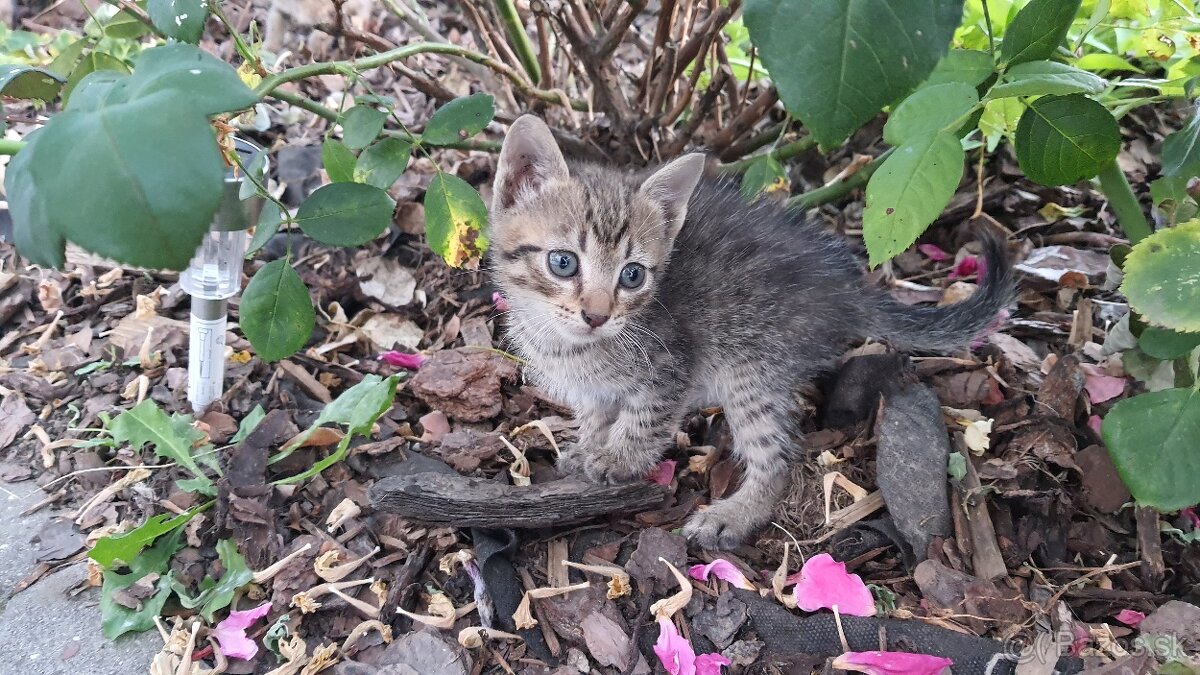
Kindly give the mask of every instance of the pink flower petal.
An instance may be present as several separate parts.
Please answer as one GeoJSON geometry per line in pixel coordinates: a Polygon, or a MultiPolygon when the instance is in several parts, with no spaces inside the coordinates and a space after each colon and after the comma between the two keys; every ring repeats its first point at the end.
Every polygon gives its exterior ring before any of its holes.
{"type": "Polygon", "coordinates": [[[731,661],[720,654],[712,653],[714,654],[703,654],[696,657],[695,675],[721,675],[721,667],[730,665],[731,661]]]}
{"type": "Polygon", "coordinates": [[[222,654],[229,658],[233,658],[247,660],[252,658],[257,654],[258,648],[257,644],[246,637],[246,629],[259,619],[267,615],[271,611],[272,602],[267,602],[253,609],[242,611],[234,611],[224,620],[218,623],[214,631],[214,636],[222,654]]]}
{"type": "Polygon", "coordinates": [[[654,483],[663,486],[669,486],[672,482],[677,464],[676,460],[663,460],[648,474],[647,479],[654,483]]]}
{"type": "Polygon", "coordinates": [[[982,266],[978,257],[974,256],[965,256],[955,264],[953,268],[948,275],[948,279],[953,279],[964,278],[977,275],[982,277],[983,273],[982,266]]]}
{"type": "Polygon", "coordinates": [[[510,308],[506,298],[500,292],[493,292],[492,298],[495,308],[498,312],[507,312],[510,308]]]}
{"type": "Polygon", "coordinates": [[[681,636],[670,618],[661,617],[657,620],[660,628],[660,634],[653,648],[665,669],[669,675],[696,675],[696,655],[690,643],[681,636]]]}
{"type": "Polygon", "coordinates": [[[1073,656],[1078,656],[1091,643],[1091,635],[1087,628],[1079,623],[1076,622],[1072,624],[1072,630],[1074,638],[1069,648],[1068,653],[1073,656]]]}
{"type": "Polygon", "coordinates": [[[846,652],[836,658],[832,664],[833,668],[860,672],[872,675],[939,675],[954,664],[952,660],[935,656],[903,652],[869,651],[865,652],[846,652]]]}
{"type": "Polygon", "coordinates": [[[1126,382],[1124,378],[1111,376],[1105,373],[1100,367],[1090,364],[1083,364],[1083,368],[1085,372],[1085,387],[1090,401],[1094,404],[1102,403],[1123,394],[1126,382]]]}
{"type": "Polygon", "coordinates": [[[1197,514],[1196,507],[1189,507],[1180,511],[1181,515],[1189,519],[1194,529],[1200,530],[1200,515],[1197,514]]]}
{"type": "Polygon", "coordinates": [[[717,559],[707,565],[695,565],[689,568],[689,575],[694,579],[701,581],[708,581],[710,574],[739,588],[746,590],[755,590],[755,588],[739,569],[726,559],[717,559]]]}
{"type": "Polygon", "coordinates": [[[859,616],[874,616],[876,610],[873,598],[868,588],[858,575],[847,573],[845,564],[834,559],[829,554],[823,553],[811,558],[803,564],[798,582],[793,591],[799,608],[808,612],[837,605],[841,613],[859,616]]]}
{"type": "Polygon", "coordinates": [[[421,365],[426,357],[420,354],[395,351],[387,351],[378,355],[377,359],[390,365],[411,370],[417,370],[421,365]]]}
{"type": "Polygon", "coordinates": [[[1116,620],[1131,627],[1137,627],[1142,621],[1146,619],[1146,614],[1135,610],[1127,609],[1123,609],[1115,616],[1116,620]]]}
{"type": "Polygon", "coordinates": [[[917,246],[918,250],[933,262],[942,262],[950,258],[949,254],[935,244],[922,244],[917,246]]]}
{"type": "Polygon", "coordinates": [[[1087,425],[1098,437],[1101,433],[1102,419],[1099,415],[1091,415],[1087,421],[1087,425]]]}

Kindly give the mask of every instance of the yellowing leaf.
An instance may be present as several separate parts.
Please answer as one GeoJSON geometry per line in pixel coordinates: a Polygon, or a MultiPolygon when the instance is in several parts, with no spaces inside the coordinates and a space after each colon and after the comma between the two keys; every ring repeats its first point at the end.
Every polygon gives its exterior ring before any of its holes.
{"type": "Polygon", "coordinates": [[[425,225],[428,244],[432,250],[442,256],[449,265],[460,268],[477,269],[482,254],[487,250],[488,240],[484,229],[487,221],[487,209],[479,195],[469,184],[453,175],[438,173],[431,182],[425,197],[425,225]]]}

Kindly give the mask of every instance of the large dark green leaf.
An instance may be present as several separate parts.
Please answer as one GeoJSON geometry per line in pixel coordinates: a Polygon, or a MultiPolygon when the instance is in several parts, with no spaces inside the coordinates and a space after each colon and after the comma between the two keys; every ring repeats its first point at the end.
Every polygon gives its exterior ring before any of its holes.
{"type": "Polygon", "coordinates": [[[431,117],[422,136],[423,142],[435,145],[442,145],[469,138],[480,132],[494,117],[494,98],[489,94],[477,93],[469,96],[453,99],[437,110],[431,117]]]}
{"type": "Polygon", "coordinates": [[[1002,82],[993,87],[989,92],[987,98],[992,99],[1019,96],[1038,96],[1050,94],[1059,95],[1077,93],[1098,93],[1104,89],[1105,81],[1092,73],[1053,61],[1033,61],[1019,64],[1005,72],[1002,82]]]}
{"type": "Polygon", "coordinates": [[[863,232],[871,267],[876,266],[907,249],[940,213],[950,201],[962,176],[964,153],[958,137],[950,132],[940,131],[915,137],[896,149],[874,174],[868,183],[863,218],[863,232]]]}
{"type": "Polygon", "coordinates": [[[365,183],[387,191],[405,171],[410,157],[411,145],[405,141],[395,138],[385,138],[369,146],[361,153],[353,172],[353,179],[357,182],[365,183]]]}
{"type": "Polygon", "coordinates": [[[1017,158],[1021,168],[1031,180],[1049,186],[1072,184],[1097,175],[1099,171],[1115,158],[1120,148],[1120,137],[1117,122],[1103,105],[1081,94],[1072,94],[1064,96],[1045,96],[1034,101],[1021,117],[1016,133],[1017,158]]]}
{"type": "Polygon", "coordinates": [[[1124,277],[1120,288],[1133,308],[1152,325],[1190,333],[1200,332],[1200,220],[1194,220],[1161,230],[1139,241],[1127,255],[1123,267],[1124,277]]]}
{"type": "Polygon", "coordinates": [[[390,225],[395,203],[386,192],[374,186],[357,183],[331,183],[320,188],[307,198],[298,209],[296,221],[305,233],[318,241],[335,246],[358,246],[371,241],[390,225]]]}
{"type": "Polygon", "coordinates": [[[243,294],[239,310],[241,328],[261,358],[267,361],[276,361],[295,353],[307,342],[315,324],[315,313],[307,288],[286,259],[279,259],[269,263],[259,270],[251,280],[243,294]]]}
{"type": "Polygon", "coordinates": [[[0,95],[23,99],[35,99],[43,101],[50,101],[56,96],[65,79],[48,70],[29,66],[13,64],[0,64],[0,95]]]}
{"type": "Polygon", "coordinates": [[[830,147],[842,141],[887,105],[895,102],[927,78],[947,51],[953,32],[962,19],[962,0],[747,0],[744,23],[788,110],[800,118],[822,146],[830,147]]]}
{"type": "Polygon", "coordinates": [[[138,267],[184,269],[207,230],[220,199],[225,168],[206,115],[246,107],[257,98],[239,79],[231,67],[189,45],[173,44],[144,51],[132,76],[96,71],[82,80],[65,111],[52,117],[16,157],[6,173],[6,191],[14,223],[14,237],[23,254],[40,265],[62,265],[64,238],[90,251],[138,267]]]}
{"type": "Polygon", "coordinates": [[[1200,112],[1194,111],[1185,127],[1170,134],[1163,140],[1162,155],[1162,172],[1164,176],[1188,179],[1200,176],[1200,112]]]}
{"type": "Polygon", "coordinates": [[[1165,511],[1174,511],[1200,503],[1200,420],[1200,392],[1195,389],[1169,389],[1140,395],[1117,403],[1102,422],[1102,436],[1120,476],[1138,503],[1165,511]]]}
{"type": "Polygon", "coordinates": [[[1137,340],[1139,348],[1148,355],[1157,359],[1170,360],[1186,356],[1200,345],[1200,332],[1184,333],[1152,326],[1147,326],[1137,340]]]}
{"type": "Polygon", "coordinates": [[[331,182],[351,182],[354,178],[354,170],[357,159],[351,150],[342,142],[332,138],[326,138],[322,145],[322,159],[324,168],[331,182]]]}
{"type": "Polygon", "coordinates": [[[384,126],[386,119],[385,113],[371,106],[365,105],[356,105],[341,116],[340,123],[343,128],[343,141],[348,148],[355,150],[364,148],[378,137],[384,126]]]}
{"type": "Polygon", "coordinates": [[[1062,43],[1081,4],[1081,0],[1033,0],[1019,11],[1006,30],[1000,51],[1002,62],[1012,65],[1023,62],[1049,59],[1062,43]]]}
{"type": "Polygon", "coordinates": [[[146,10],[156,28],[168,37],[184,42],[197,43],[202,35],[208,14],[207,0],[148,0],[146,10]]]}
{"type": "Polygon", "coordinates": [[[898,105],[889,117],[883,131],[884,139],[892,145],[899,145],[912,138],[943,130],[952,131],[956,129],[944,129],[962,118],[978,103],[978,94],[973,86],[959,82],[948,82],[943,84],[927,85],[917,90],[898,105]]]}
{"type": "Polygon", "coordinates": [[[444,173],[438,173],[431,182],[425,196],[425,225],[427,242],[432,250],[442,256],[453,267],[472,267],[477,265],[488,244],[486,233],[487,209],[479,195],[470,185],[458,177],[444,173]]]}

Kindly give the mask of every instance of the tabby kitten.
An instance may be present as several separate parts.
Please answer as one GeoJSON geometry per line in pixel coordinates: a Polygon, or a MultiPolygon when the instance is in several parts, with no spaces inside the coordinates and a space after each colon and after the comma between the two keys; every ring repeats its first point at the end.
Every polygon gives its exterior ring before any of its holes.
{"type": "Polygon", "coordinates": [[[684,533],[704,548],[734,548],[765,523],[787,486],[787,460],[793,449],[796,390],[828,366],[851,342],[869,336],[886,338],[899,346],[941,350],[963,345],[987,326],[1013,295],[1003,242],[989,242],[985,284],[967,300],[945,308],[905,307],[880,290],[865,285],[859,262],[842,241],[803,221],[802,215],[763,200],[747,205],[732,184],[702,181],[703,155],[687,154],[644,178],[592,164],[568,165],[545,124],[534,116],[523,116],[513,123],[504,142],[495,179],[490,228],[493,276],[509,301],[509,335],[536,385],[574,410],[580,424],[578,444],[562,453],[561,467],[601,482],[642,480],[660,459],[688,411],[707,405],[721,405],[733,434],[735,454],[745,466],[739,490],[691,517],[684,533]]]}

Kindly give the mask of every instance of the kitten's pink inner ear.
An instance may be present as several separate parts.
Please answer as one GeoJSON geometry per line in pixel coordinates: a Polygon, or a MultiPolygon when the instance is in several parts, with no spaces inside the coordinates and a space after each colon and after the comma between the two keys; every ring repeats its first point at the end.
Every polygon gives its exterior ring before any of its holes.
{"type": "Polygon", "coordinates": [[[493,208],[509,209],[518,203],[535,195],[551,181],[565,179],[569,176],[564,158],[548,127],[537,116],[525,115],[513,122],[505,138],[500,155],[493,189],[494,197],[493,208]]]}
{"type": "Polygon", "coordinates": [[[641,192],[658,203],[664,211],[669,223],[672,237],[678,230],[686,214],[689,200],[703,174],[705,161],[704,154],[692,153],[676,159],[649,177],[641,186],[641,192]]]}

